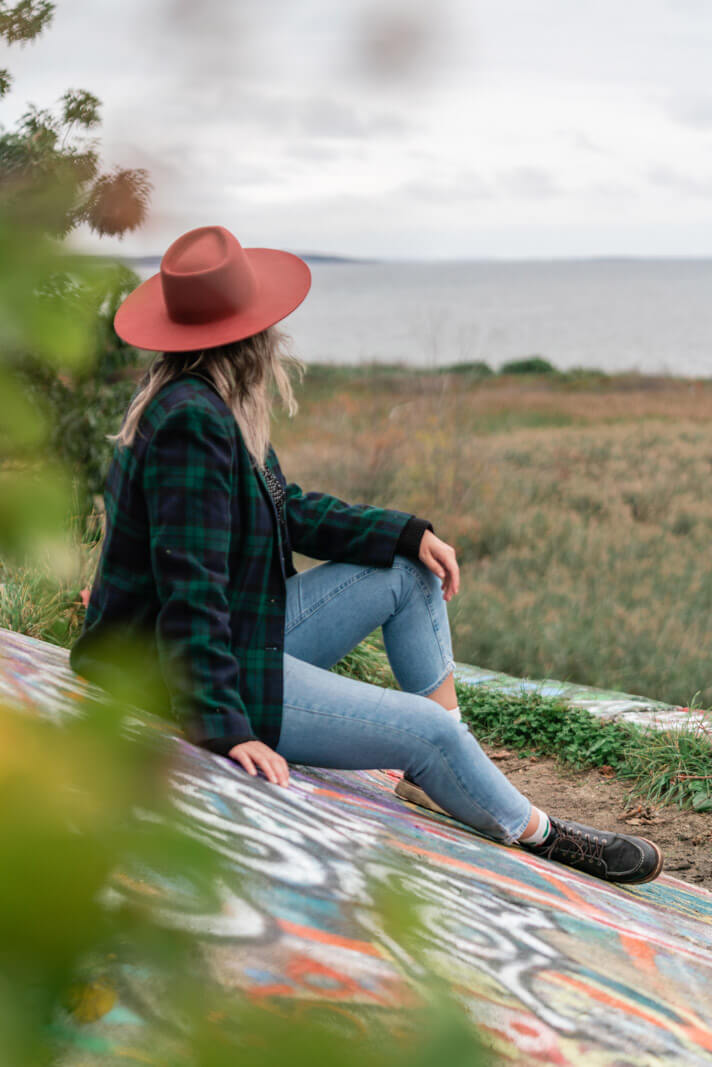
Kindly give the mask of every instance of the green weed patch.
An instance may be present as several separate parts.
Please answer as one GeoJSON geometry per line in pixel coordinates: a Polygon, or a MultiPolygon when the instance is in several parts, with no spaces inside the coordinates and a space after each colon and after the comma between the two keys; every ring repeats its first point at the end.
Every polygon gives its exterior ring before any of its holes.
{"type": "Polygon", "coordinates": [[[672,803],[702,811],[712,811],[712,741],[697,725],[677,730],[644,730],[630,724],[599,719],[584,710],[570,708],[564,703],[530,691],[519,695],[505,694],[486,686],[476,686],[455,682],[462,716],[480,741],[504,745],[518,752],[556,757],[564,763],[579,768],[610,766],[620,778],[630,781],[634,793],[652,803],[672,803]]]}

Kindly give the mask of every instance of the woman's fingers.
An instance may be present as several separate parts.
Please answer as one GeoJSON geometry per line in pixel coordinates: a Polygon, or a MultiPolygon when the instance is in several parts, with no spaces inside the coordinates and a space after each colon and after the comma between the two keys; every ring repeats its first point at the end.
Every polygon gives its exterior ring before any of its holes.
{"type": "Polygon", "coordinates": [[[272,765],[272,760],[267,756],[263,754],[255,755],[255,761],[260,770],[262,770],[268,780],[275,784],[277,783],[277,775],[272,765]]]}
{"type": "Polygon", "coordinates": [[[230,755],[237,759],[244,768],[253,776],[257,774],[257,771],[253,762],[248,752],[244,751],[241,746],[230,750],[230,755]]]}
{"type": "Polygon", "coordinates": [[[426,556],[425,562],[434,573],[443,580],[443,597],[448,600],[459,591],[459,567],[456,560],[454,548],[443,541],[431,548],[426,556]]]}
{"type": "Polygon", "coordinates": [[[445,568],[441,563],[439,558],[432,550],[425,555],[424,561],[431,571],[443,581],[447,581],[447,572],[445,568]]]}
{"type": "Polygon", "coordinates": [[[287,762],[281,756],[276,756],[276,763],[275,768],[277,775],[278,784],[284,787],[288,786],[289,782],[289,770],[287,762]]]}
{"type": "Polygon", "coordinates": [[[253,754],[254,761],[259,770],[261,770],[267,779],[276,784],[276,776],[271,769],[269,762],[263,754],[253,754]]]}
{"type": "Polygon", "coordinates": [[[451,558],[448,579],[448,590],[450,597],[459,591],[459,567],[456,560],[454,550],[451,558]]]}
{"type": "Polygon", "coordinates": [[[236,760],[252,775],[256,775],[258,767],[270,782],[284,786],[289,785],[289,768],[285,759],[262,742],[256,741],[241,742],[231,749],[227,755],[236,760]]]}
{"type": "Polygon", "coordinates": [[[273,753],[269,756],[264,755],[256,758],[256,761],[265,774],[268,780],[275,784],[279,784],[283,786],[287,786],[289,776],[286,761],[275,753],[273,753]]]}
{"type": "Polygon", "coordinates": [[[251,764],[257,766],[271,783],[287,786],[289,781],[289,769],[286,760],[260,741],[251,745],[248,755],[251,764]]]}

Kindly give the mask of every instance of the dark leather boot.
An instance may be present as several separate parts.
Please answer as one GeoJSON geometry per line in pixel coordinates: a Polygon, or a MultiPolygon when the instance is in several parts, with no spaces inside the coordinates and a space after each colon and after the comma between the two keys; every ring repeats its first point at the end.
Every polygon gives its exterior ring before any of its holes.
{"type": "Polygon", "coordinates": [[[660,874],[663,864],[663,859],[660,849],[652,842],[641,837],[604,831],[574,822],[561,820],[550,816],[551,831],[544,841],[537,846],[520,842],[520,846],[539,856],[577,869],[607,881],[625,884],[643,883],[652,880],[660,874]]]}

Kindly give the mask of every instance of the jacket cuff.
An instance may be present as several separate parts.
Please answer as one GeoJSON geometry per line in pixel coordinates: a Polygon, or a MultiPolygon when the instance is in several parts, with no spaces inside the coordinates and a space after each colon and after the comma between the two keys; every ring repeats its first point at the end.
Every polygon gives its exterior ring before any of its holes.
{"type": "Polygon", "coordinates": [[[211,738],[201,741],[194,742],[198,746],[219,755],[227,756],[232,747],[241,743],[252,740],[260,740],[252,733],[248,734],[235,734],[222,737],[211,738]]]}
{"type": "Polygon", "coordinates": [[[396,553],[415,558],[418,558],[419,549],[423,534],[427,530],[433,531],[433,526],[429,521],[417,517],[413,515],[409,519],[401,531],[396,544],[396,553]]]}

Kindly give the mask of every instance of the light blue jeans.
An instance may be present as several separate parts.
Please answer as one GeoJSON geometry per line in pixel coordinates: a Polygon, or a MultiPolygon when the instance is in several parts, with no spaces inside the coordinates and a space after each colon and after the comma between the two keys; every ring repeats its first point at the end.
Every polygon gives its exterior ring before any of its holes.
{"type": "Polygon", "coordinates": [[[397,554],[390,568],[327,562],[288,578],[285,626],[284,699],[281,735],[276,749],[289,763],[341,769],[399,768],[445,810],[485,835],[509,844],[520,837],[531,816],[531,804],[487,757],[466,725],[428,697],[454,669],[448,616],[440,581],[423,563],[397,554]],[[380,625],[392,670],[401,690],[386,688],[333,673],[328,669],[380,625]]]}

